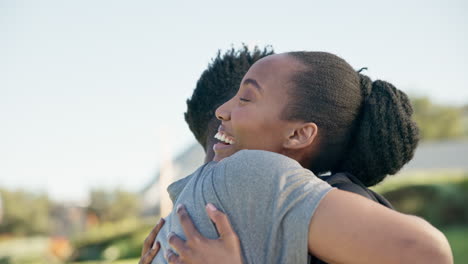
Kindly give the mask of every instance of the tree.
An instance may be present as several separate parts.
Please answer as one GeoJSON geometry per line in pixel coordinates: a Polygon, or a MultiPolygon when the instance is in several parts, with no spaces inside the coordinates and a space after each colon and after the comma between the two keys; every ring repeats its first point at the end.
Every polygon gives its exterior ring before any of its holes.
{"type": "Polygon", "coordinates": [[[140,205],[141,203],[137,195],[132,193],[121,190],[110,191],[98,190],[92,190],[90,196],[90,203],[88,209],[92,212],[96,214],[101,221],[115,221],[122,220],[126,218],[130,218],[135,217],[139,214],[140,210],[140,205]]]}
{"type": "Polygon", "coordinates": [[[462,107],[439,105],[433,103],[426,97],[421,98],[416,98],[412,100],[414,111],[414,118],[420,129],[420,135],[423,140],[430,140],[453,139],[462,137],[464,129],[462,119],[463,115],[463,111],[462,107]]]}
{"type": "Polygon", "coordinates": [[[3,219],[0,225],[0,233],[10,233],[18,235],[28,235],[47,234],[50,230],[50,211],[51,203],[46,194],[39,194],[23,191],[8,191],[0,188],[0,193],[2,197],[3,205],[3,219]]]}

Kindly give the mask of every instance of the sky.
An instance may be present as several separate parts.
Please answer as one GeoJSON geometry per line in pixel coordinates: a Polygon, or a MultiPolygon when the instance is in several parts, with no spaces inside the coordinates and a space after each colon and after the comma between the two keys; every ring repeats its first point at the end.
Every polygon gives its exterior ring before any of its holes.
{"type": "Polygon", "coordinates": [[[327,51],[341,56],[355,68],[368,67],[367,74],[373,78],[386,80],[413,96],[427,96],[439,103],[460,105],[468,103],[468,2],[460,0],[328,1],[204,1],[82,0],[78,1],[48,0],[36,1],[0,0],[0,188],[19,189],[48,193],[53,199],[63,201],[86,199],[89,190],[93,188],[139,190],[157,174],[165,147],[173,157],[195,142],[183,118],[186,107],[185,100],[189,98],[200,75],[218,51],[240,46],[244,43],[252,47],[270,45],[278,52],[298,50],[314,50],[327,51]]]}

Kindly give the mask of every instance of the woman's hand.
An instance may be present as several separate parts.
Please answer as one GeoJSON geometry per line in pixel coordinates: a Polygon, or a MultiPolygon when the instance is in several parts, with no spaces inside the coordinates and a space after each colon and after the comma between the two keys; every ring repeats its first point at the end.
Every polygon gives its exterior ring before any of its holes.
{"type": "Polygon", "coordinates": [[[165,222],[164,218],[161,218],[157,225],[154,227],[146,239],[145,238],[144,244],[142,249],[141,258],[139,262],[139,264],[150,264],[160,249],[160,245],[159,242],[155,243],[155,239],[160,230],[164,224],[165,222]]]}
{"type": "Polygon", "coordinates": [[[168,241],[173,248],[178,252],[178,255],[171,250],[165,251],[165,256],[170,264],[198,264],[223,263],[242,264],[241,252],[239,239],[233,230],[226,215],[216,209],[214,205],[208,204],[206,208],[207,213],[210,218],[215,224],[219,234],[219,238],[214,240],[208,239],[202,236],[194,226],[184,206],[179,204],[177,211],[181,224],[187,239],[186,242],[173,233],[168,236],[168,241]]]}

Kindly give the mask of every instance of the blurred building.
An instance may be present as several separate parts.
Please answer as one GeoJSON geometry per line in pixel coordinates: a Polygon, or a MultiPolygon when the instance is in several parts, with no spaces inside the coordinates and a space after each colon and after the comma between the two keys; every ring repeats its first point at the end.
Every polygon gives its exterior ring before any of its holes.
{"type": "Polygon", "coordinates": [[[143,203],[143,216],[150,216],[159,215],[161,208],[161,202],[162,197],[161,193],[164,191],[166,195],[165,181],[162,176],[169,174],[173,182],[190,174],[203,164],[205,154],[203,149],[198,143],[192,145],[168,164],[161,166],[159,173],[142,189],[143,203]]]}
{"type": "Polygon", "coordinates": [[[468,171],[468,141],[464,140],[456,140],[454,141],[422,142],[416,150],[414,158],[403,168],[403,171],[418,170],[453,170],[468,171]]]}

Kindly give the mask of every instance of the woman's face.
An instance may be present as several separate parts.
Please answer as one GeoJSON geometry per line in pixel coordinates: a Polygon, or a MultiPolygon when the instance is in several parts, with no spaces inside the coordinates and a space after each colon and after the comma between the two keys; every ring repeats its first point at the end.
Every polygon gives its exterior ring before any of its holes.
{"type": "Polygon", "coordinates": [[[213,160],[218,161],[233,154],[238,151],[244,149],[252,149],[265,150],[280,153],[284,150],[283,144],[289,135],[292,122],[284,120],[281,117],[284,109],[288,102],[289,98],[287,91],[291,86],[290,78],[292,74],[299,66],[298,62],[292,58],[284,54],[267,56],[255,63],[244,76],[237,94],[227,102],[220,106],[216,111],[216,117],[222,121],[215,138],[219,139],[218,143],[213,146],[215,156],[213,160]]]}

